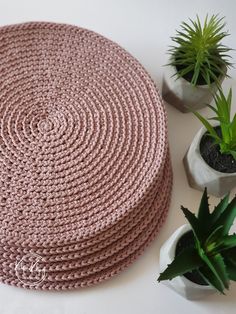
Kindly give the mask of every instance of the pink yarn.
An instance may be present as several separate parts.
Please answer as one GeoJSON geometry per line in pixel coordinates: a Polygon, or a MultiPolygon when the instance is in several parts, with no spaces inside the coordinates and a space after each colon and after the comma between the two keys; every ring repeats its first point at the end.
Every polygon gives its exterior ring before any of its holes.
{"type": "Polygon", "coordinates": [[[0,281],[8,284],[35,289],[72,289],[96,284],[118,273],[135,260],[155,236],[165,219],[169,205],[172,182],[172,175],[168,148],[166,115],[163,103],[152,80],[144,69],[130,54],[113,42],[93,32],[73,26],[52,23],[37,22],[0,27],[0,220],[0,281]],[[33,265],[38,268],[24,269],[22,264],[33,265]]]}

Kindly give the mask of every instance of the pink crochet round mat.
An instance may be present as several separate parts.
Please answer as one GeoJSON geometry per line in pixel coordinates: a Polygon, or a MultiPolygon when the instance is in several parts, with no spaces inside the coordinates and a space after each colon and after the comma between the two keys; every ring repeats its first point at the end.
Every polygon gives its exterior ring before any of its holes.
{"type": "Polygon", "coordinates": [[[113,42],[91,31],[68,25],[35,22],[3,27],[0,28],[0,228],[0,282],[33,289],[72,289],[96,284],[118,273],[136,259],[155,236],[165,219],[170,201],[172,178],[168,147],[166,116],[162,101],[152,81],[146,71],[130,54],[113,42]]]}

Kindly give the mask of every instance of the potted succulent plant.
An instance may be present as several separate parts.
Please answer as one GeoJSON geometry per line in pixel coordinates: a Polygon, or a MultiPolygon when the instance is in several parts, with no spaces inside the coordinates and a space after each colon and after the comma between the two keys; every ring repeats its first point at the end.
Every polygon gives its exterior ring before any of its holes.
{"type": "Polygon", "coordinates": [[[223,21],[224,18],[219,18],[218,15],[212,15],[211,18],[206,17],[202,26],[198,15],[195,21],[190,18],[190,23],[182,22],[181,29],[172,39],[176,45],[169,48],[170,60],[164,73],[162,89],[162,96],[167,102],[183,112],[188,112],[189,110],[197,110],[203,107],[212,100],[212,96],[220,85],[227,74],[227,69],[232,65],[229,61],[230,56],[227,54],[231,49],[222,44],[222,39],[229,35],[228,32],[223,31],[225,24],[223,21]]]}
{"type": "Polygon", "coordinates": [[[184,164],[188,180],[191,187],[201,190],[207,187],[210,194],[220,197],[224,195],[236,186],[236,113],[231,121],[231,113],[232,91],[230,88],[227,98],[220,88],[218,92],[214,97],[215,107],[208,105],[215,114],[215,117],[211,118],[217,122],[210,125],[210,122],[197,112],[193,112],[202,123],[203,123],[204,127],[200,129],[194,138],[184,158],[184,164]]]}
{"type": "Polygon", "coordinates": [[[236,216],[236,196],[229,204],[229,194],[222,199],[212,212],[210,212],[208,202],[207,191],[205,188],[200,204],[197,217],[186,208],[182,206],[181,208],[189,224],[183,226],[176,231],[162,247],[160,253],[160,263],[161,273],[157,281],[166,281],[166,284],[180,294],[188,299],[197,299],[208,295],[218,291],[224,295],[225,289],[229,289],[230,280],[236,281],[236,234],[229,234],[232,225],[236,216]]]}

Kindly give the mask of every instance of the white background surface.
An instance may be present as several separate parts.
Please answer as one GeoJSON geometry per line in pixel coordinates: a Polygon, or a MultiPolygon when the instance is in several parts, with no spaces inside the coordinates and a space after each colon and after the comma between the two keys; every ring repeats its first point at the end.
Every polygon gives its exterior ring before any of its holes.
{"type": "MultiPolygon", "coordinates": [[[[135,263],[125,271],[116,277],[98,286],[78,291],[68,292],[49,292],[29,291],[0,284],[0,314],[119,314],[152,314],[156,313],[169,314],[180,313],[185,314],[236,314],[236,283],[232,284],[227,296],[213,296],[203,301],[193,302],[187,301],[173,292],[163,285],[157,283],[159,250],[161,245],[177,227],[185,222],[180,211],[180,203],[196,211],[201,193],[188,187],[182,163],[182,159],[194,135],[201,125],[191,114],[182,114],[172,107],[167,106],[169,122],[169,134],[174,174],[174,184],[171,208],[168,218],[157,239],[135,263]]],[[[227,26],[231,34],[224,43],[236,49],[236,0],[200,0],[194,1],[186,0],[170,1],[146,0],[63,0],[42,0],[38,1],[30,0],[0,0],[0,25],[29,21],[52,21],[69,23],[91,29],[115,41],[125,48],[139,60],[149,72],[160,89],[163,67],[167,60],[166,49],[170,43],[170,36],[173,36],[181,21],[189,17],[194,18],[197,13],[203,18],[207,13],[211,14],[216,13],[226,16],[227,26]]],[[[234,94],[234,99],[236,103],[236,70],[232,69],[230,73],[232,79],[224,82],[225,91],[232,85],[234,94]]],[[[236,62],[236,53],[232,51],[233,61],[236,62]]],[[[206,113],[206,108],[201,112],[206,113]]],[[[216,201],[212,197],[212,203],[216,201]]],[[[234,112],[236,107],[234,102],[234,112]]]]}

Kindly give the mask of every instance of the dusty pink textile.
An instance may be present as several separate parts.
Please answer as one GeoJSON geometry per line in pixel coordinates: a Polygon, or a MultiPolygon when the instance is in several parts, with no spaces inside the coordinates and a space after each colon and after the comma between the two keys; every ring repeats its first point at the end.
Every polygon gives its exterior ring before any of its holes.
{"type": "Polygon", "coordinates": [[[0,281],[8,284],[35,289],[72,289],[96,284],[118,273],[135,260],[158,232],[166,216],[170,200],[172,176],[168,150],[166,116],[161,98],[147,72],[131,55],[111,41],[95,33],[75,26],[35,22],[0,28],[0,234],[0,281]]]}

